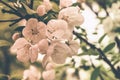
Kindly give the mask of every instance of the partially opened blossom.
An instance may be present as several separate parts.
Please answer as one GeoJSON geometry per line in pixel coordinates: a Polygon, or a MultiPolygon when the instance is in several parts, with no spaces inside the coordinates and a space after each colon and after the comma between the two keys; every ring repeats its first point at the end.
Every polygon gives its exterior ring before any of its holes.
{"type": "Polygon", "coordinates": [[[46,14],[46,9],[45,5],[39,5],[37,8],[37,14],[40,16],[42,16],[46,14]]]}
{"type": "Polygon", "coordinates": [[[49,70],[54,69],[55,65],[53,62],[49,62],[46,66],[46,68],[44,69],[49,70]]]}
{"type": "Polygon", "coordinates": [[[12,38],[14,41],[21,37],[21,34],[18,32],[14,33],[14,35],[13,33],[12,38]]]}
{"type": "Polygon", "coordinates": [[[45,34],[46,32],[46,27],[45,23],[41,22],[38,22],[38,20],[34,18],[32,18],[28,20],[26,26],[23,30],[22,32],[25,38],[28,40],[33,44],[37,43],[41,40],[47,37],[46,36],[45,34]]]}
{"type": "Polygon", "coordinates": [[[50,20],[47,24],[47,33],[46,34],[48,38],[53,39],[67,39],[71,38],[72,35],[68,34],[70,33],[68,29],[68,25],[66,21],[62,20],[57,19],[59,20],[57,20],[54,19],[50,20]],[[68,35],[70,36],[67,36],[68,35]]]}
{"type": "Polygon", "coordinates": [[[72,0],[60,0],[60,5],[59,3],[60,10],[62,8],[71,6],[73,4],[72,0]]]}
{"type": "Polygon", "coordinates": [[[80,13],[80,9],[77,5],[76,7],[69,7],[62,9],[59,13],[58,18],[61,19],[66,20],[68,22],[69,28],[71,31],[73,30],[74,26],[77,26],[83,23],[84,19],[82,15],[80,13]]]}
{"type": "Polygon", "coordinates": [[[54,80],[55,78],[55,70],[54,69],[50,69],[52,70],[43,71],[42,76],[44,80],[54,80]]]}
{"type": "Polygon", "coordinates": [[[43,5],[45,6],[46,10],[47,11],[48,11],[52,9],[52,5],[50,1],[51,0],[43,0],[43,5]]]}
{"type": "Polygon", "coordinates": [[[34,66],[30,66],[30,68],[24,71],[23,76],[23,80],[40,80],[41,76],[41,74],[38,69],[34,66]]]}
{"type": "Polygon", "coordinates": [[[23,38],[18,38],[20,39],[17,39],[11,48],[13,50],[17,53],[17,59],[22,62],[29,62],[27,61],[35,62],[37,58],[38,54],[38,47],[35,45],[31,45],[27,40],[23,38]]]}

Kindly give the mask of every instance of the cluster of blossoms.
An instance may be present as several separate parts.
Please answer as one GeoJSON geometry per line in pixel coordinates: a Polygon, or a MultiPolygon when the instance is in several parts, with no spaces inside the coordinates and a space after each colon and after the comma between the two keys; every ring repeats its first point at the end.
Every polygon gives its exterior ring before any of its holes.
{"type": "Polygon", "coordinates": [[[31,65],[29,69],[24,70],[23,75],[23,79],[21,80],[40,80],[41,76],[44,80],[54,80],[55,78],[55,73],[54,66],[55,68],[54,63],[48,63],[46,66],[45,71],[42,72],[42,73],[36,68],[38,67],[36,67],[32,65],[31,65]]]}
{"type": "MultiPolygon", "coordinates": [[[[61,10],[60,10],[58,14],[58,18],[57,19],[53,19],[49,20],[47,24],[43,23],[45,22],[40,21],[39,22],[37,18],[31,18],[27,20],[24,28],[22,31],[22,37],[18,36],[20,35],[19,33],[15,33],[13,36],[13,38],[15,41],[15,42],[11,48],[13,51],[14,49],[17,54],[17,59],[22,62],[32,62],[32,63],[36,61],[38,57],[38,54],[43,54],[45,55],[43,59],[43,65],[47,65],[46,64],[50,58],[54,63],[60,64],[64,63],[67,57],[70,57],[76,54],[77,54],[79,48],[79,44],[78,43],[74,41],[72,32],[73,32],[75,26],[81,25],[82,24],[84,20],[82,15],[80,13],[80,8],[77,6],[71,6],[72,4],[72,0],[70,0],[67,2],[68,0],[60,0],[60,5],[59,5],[61,10]]],[[[52,10],[52,5],[49,0],[43,0],[43,3],[37,8],[36,12],[39,16],[43,16],[43,15],[47,14],[48,11],[52,10]]]]}

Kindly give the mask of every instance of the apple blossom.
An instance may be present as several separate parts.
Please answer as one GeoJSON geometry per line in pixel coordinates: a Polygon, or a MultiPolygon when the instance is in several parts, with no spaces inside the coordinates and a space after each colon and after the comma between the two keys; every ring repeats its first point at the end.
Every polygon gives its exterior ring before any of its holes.
{"type": "Polygon", "coordinates": [[[55,65],[54,63],[50,62],[46,65],[46,68],[44,69],[49,70],[54,69],[55,65]]]}
{"type": "Polygon", "coordinates": [[[23,74],[23,80],[40,80],[41,76],[41,74],[35,66],[30,66],[30,68],[24,71],[23,74]]]}
{"type": "Polygon", "coordinates": [[[82,15],[80,13],[80,9],[77,5],[76,7],[68,7],[63,9],[59,12],[58,17],[60,19],[66,20],[69,26],[69,28],[72,32],[75,25],[76,26],[77,26],[83,23],[84,19],[82,15]]]}
{"type": "Polygon", "coordinates": [[[70,34],[69,35],[70,31],[68,29],[68,25],[66,21],[57,19],[58,20],[53,19],[51,20],[47,23],[47,33],[46,34],[49,39],[69,39],[73,36],[70,34]],[[68,35],[70,36],[67,36],[68,35]]]}
{"type": "Polygon", "coordinates": [[[49,47],[47,51],[47,55],[48,55],[52,58],[53,62],[58,63],[56,64],[60,64],[64,63],[70,52],[70,51],[67,45],[63,43],[57,42],[53,42],[55,43],[52,43],[49,47]]]}
{"type": "Polygon", "coordinates": [[[35,62],[37,60],[38,54],[38,49],[37,45],[31,45],[27,40],[23,38],[18,38],[20,39],[17,39],[11,48],[13,51],[14,49],[16,53],[17,51],[17,59],[22,62],[29,62],[27,61],[35,62]]]}
{"type": "Polygon", "coordinates": [[[42,76],[44,80],[54,80],[55,76],[55,70],[54,69],[50,69],[52,70],[43,71],[42,76]]]}
{"type": "Polygon", "coordinates": [[[45,36],[46,30],[46,24],[42,22],[38,22],[38,20],[34,18],[32,18],[28,20],[26,25],[22,32],[24,37],[28,40],[33,44],[37,43],[42,39],[46,38],[46,34],[45,36]]]}

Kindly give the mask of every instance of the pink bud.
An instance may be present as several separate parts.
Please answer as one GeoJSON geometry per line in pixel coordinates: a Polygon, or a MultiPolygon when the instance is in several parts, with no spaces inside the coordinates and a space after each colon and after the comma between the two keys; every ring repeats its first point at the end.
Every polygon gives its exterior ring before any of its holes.
{"type": "Polygon", "coordinates": [[[42,74],[43,79],[46,80],[54,80],[55,76],[55,70],[51,69],[53,70],[44,71],[42,74]]]}
{"type": "Polygon", "coordinates": [[[48,63],[46,67],[46,70],[50,70],[54,68],[54,64],[52,63],[48,63]]]}
{"type": "Polygon", "coordinates": [[[37,14],[40,16],[44,16],[42,15],[46,14],[46,7],[43,5],[39,5],[41,6],[38,6],[37,10],[37,14]]]}
{"type": "Polygon", "coordinates": [[[20,39],[20,33],[17,32],[13,34],[12,38],[14,41],[18,39],[19,37],[20,39]]]}

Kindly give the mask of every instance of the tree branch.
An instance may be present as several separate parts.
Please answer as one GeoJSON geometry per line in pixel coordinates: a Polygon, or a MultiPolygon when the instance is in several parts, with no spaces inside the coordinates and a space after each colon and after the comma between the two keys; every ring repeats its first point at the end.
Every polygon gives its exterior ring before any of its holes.
{"type": "Polygon", "coordinates": [[[16,19],[6,20],[0,20],[0,22],[11,22],[21,19],[19,18],[20,19],[16,19]]]}
{"type": "Polygon", "coordinates": [[[119,77],[120,74],[114,67],[112,64],[103,52],[100,48],[98,48],[94,45],[90,43],[85,39],[78,34],[80,33],[78,33],[74,31],[73,30],[73,34],[77,36],[79,39],[83,41],[93,49],[96,49],[99,53],[102,58],[110,67],[112,71],[115,75],[115,77],[120,79],[120,75],[119,77]]]}

